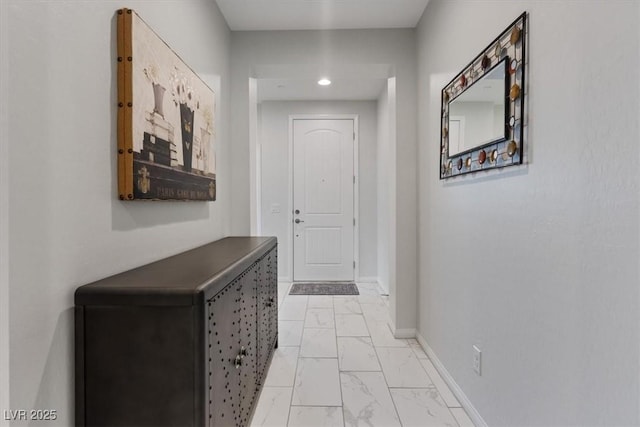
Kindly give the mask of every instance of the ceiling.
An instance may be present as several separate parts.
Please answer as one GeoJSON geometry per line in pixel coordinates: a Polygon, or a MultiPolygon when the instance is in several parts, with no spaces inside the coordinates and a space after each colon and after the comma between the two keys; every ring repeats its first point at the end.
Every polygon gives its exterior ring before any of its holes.
{"type": "Polygon", "coordinates": [[[258,94],[258,102],[267,101],[294,100],[337,100],[341,101],[354,100],[376,100],[386,86],[387,79],[392,75],[391,67],[387,64],[334,64],[330,67],[324,67],[317,64],[281,64],[277,65],[259,65],[254,68],[254,76],[257,80],[258,94]],[[321,86],[317,83],[319,78],[328,77],[333,83],[329,86],[321,86]]]}
{"type": "Polygon", "coordinates": [[[268,101],[285,100],[291,101],[306,100],[332,100],[339,101],[362,100],[373,100],[377,99],[385,87],[386,79],[360,78],[362,79],[334,79],[330,87],[318,85],[315,80],[302,78],[298,79],[258,79],[258,102],[268,101]]]}
{"type": "MultiPolygon", "coordinates": [[[[421,17],[429,0],[216,0],[223,15],[232,31],[287,30],[369,29],[414,28],[421,17]]],[[[359,65],[335,64],[329,69],[311,64],[280,64],[278,65],[258,65],[254,76],[257,80],[258,92],[258,102],[277,100],[377,100],[385,86],[387,78],[392,76],[388,64],[367,64],[359,65]],[[317,80],[327,76],[333,83],[329,86],[318,86],[317,80]]]]}
{"type": "Polygon", "coordinates": [[[262,30],[362,29],[370,28],[415,28],[429,0],[216,0],[219,7],[232,31],[262,30]]]}

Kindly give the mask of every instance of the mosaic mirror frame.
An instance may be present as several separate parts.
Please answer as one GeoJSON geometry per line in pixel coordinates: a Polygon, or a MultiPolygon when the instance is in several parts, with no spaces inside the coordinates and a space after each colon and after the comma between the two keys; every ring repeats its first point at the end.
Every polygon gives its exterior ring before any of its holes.
{"type": "Polygon", "coordinates": [[[524,149],[524,123],[526,95],[525,90],[526,40],[527,32],[526,11],[511,24],[441,90],[440,180],[481,171],[519,165],[523,163],[524,149]],[[449,112],[451,103],[502,62],[504,60],[506,64],[504,137],[496,138],[452,155],[449,151],[449,112]]]}

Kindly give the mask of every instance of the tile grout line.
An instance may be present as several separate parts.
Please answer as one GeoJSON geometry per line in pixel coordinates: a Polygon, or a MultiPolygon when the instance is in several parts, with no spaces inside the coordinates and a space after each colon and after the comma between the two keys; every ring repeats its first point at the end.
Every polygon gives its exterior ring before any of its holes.
{"type": "MultiPolygon", "coordinates": [[[[340,372],[338,355],[337,350],[337,335],[335,325],[335,312],[333,304],[333,295],[332,298],[332,307],[309,307],[309,298],[312,296],[307,296],[307,303],[305,307],[305,317],[303,324],[299,355],[296,361],[296,379],[297,377],[297,369],[300,359],[335,359],[332,357],[301,357],[302,339],[305,329],[315,329],[324,330],[333,329],[336,342],[336,362],[338,369],[338,383],[340,390],[341,396],[340,400],[342,404],[340,406],[330,405],[293,405],[293,389],[295,389],[295,378],[290,402],[287,421],[287,426],[289,423],[292,409],[295,407],[330,407],[343,408],[343,402],[341,385],[340,380],[340,372]],[[334,328],[325,328],[313,327],[307,328],[305,327],[308,311],[311,308],[324,308],[331,309],[333,312],[334,328]]],[[[344,412],[343,414],[343,426],[344,424],[344,412]]]]}
{"type": "MultiPolygon", "coordinates": [[[[451,409],[452,409],[444,399],[440,391],[422,363],[418,360],[419,364],[428,377],[431,381],[431,384],[443,402],[448,411],[457,425],[460,427],[460,424],[457,419],[453,413],[451,409]]],[[[425,350],[416,338],[416,341],[422,350],[427,356],[427,360],[432,363],[425,350]]],[[[415,355],[415,350],[412,348],[410,342],[409,344],[410,347],[415,355]]]]}
{"type": "MultiPolygon", "coordinates": [[[[444,380],[440,374],[435,367],[435,366],[429,357],[427,359],[432,366],[438,376],[440,376],[440,382],[449,392],[455,399],[457,403],[460,406],[450,406],[445,400],[445,404],[446,404],[448,408],[462,408],[461,403],[455,395],[449,386],[444,380]]],[[[442,398],[442,393],[434,382],[436,389],[441,396],[442,398]]],[[[422,363],[420,363],[424,370],[426,371],[426,369],[422,363]]],[[[433,380],[427,371],[427,375],[433,380]]]]}
{"type": "MultiPolygon", "coordinates": [[[[338,354],[338,374],[340,389],[342,406],[343,424],[345,426],[344,400],[344,396],[342,390],[342,379],[341,374],[344,372],[351,372],[349,371],[342,371],[340,367],[340,355],[338,347],[337,325],[336,312],[336,299],[334,295],[333,297],[334,322],[336,326],[335,330],[336,334],[336,347],[338,354]]],[[[368,335],[370,339],[370,332],[363,315],[359,300],[355,297],[354,301],[358,306],[365,322],[365,325],[367,328],[368,335]]]]}
{"type": "MultiPolygon", "coordinates": [[[[289,408],[287,415],[287,419],[286,424],[288,426],[290,418],[292,405],[296,382],[297,376],[297,370],[299,363],[301,347],[302,336],[301,334],[300,342],[300,346],[298,346],[298,356],[296,359],[296,365],[294,371],[294,378],[292,386],[292,390],[290,399],[289,408]]],[[[305,305],[305,318],[303,321],[303,333],[304,331],[304,324],[306,321],[306,313],[308,305],[308,296],[305,305]]],[[[284,297],[283,300],[284,303],[284,297]]]]}
{"type": "MultiPolygon", "coordinates": [[[[458,427],[460,427],[458,421],[447,404],[442,397],[437,387],[420,361],[418,359],[418,363],[425,373],[430,380],[433,387],[438,395],[442,399],[444,406],[447,410],[458,427]]],[[[416,389],[421,389],[425,390],[431,387],[390,387],[387,382],[387,387],[393,404],[397,414],[401,426],[403,425],[399,415],[399,411],[397,407],[396,403],[391,392],[392,389],[403,389],[407,390],[416,389]]],[[[407,340],[409,347],[417,360],[417,356],[415,356],[414,352],[407,340]]],[[[383,370],[382,372],[386,382],[386,377],[383,370]]],[[[375,346],[376,356],[378,352],[375,346]]],[[[380,364],[380,365],[382,369],[382,364],[380,364]]]]}
{"type": "MultiPolygon", "coordinates": [[[[391,393],[391,391],[379,357],[378,352],[377,346],[375,346],[371,338],[372,343],[372,347],[373,347],[376,358],[380,367],[380,371],[387,387],[387,391],[393,405],[398,422],[402,427],[402,422],[400,418],[398,409],[391,393]]],[[[369,329],[368,323],[365,317],[365,323],[369,329]]],[[[363,315],[364,318],[364,312],[363,315]]],[[[379,294],[378,297],[379,299],[379,294]]],[[[362,311],[362,306],[361,309],[362,311]]]]}
{"type": "Polygon", "coordinates": [[[402,427],[402,422],[399,415],[399,411],[396,404],[395,399],[394,401],[393,396],[391,393],[391,388],[388,383],[387,379],[381,364],[376,346],[374,346],[374,350],[379,363],[381,368],[381,372],[383,376],[383,378],[387,387],[387,391],[389,395],[395,411],[398,421],[402,427]]]}
{"type": "Polygon", "coordinates": [[[336,353],[337,359],[336,357],[338,372],[338,382],[340,393],[341,408],[342,416],[342,421],[344,427],[345,422],[344,420],[345,416],[344,411],[344,401],[342,389],[341,373],[340,364],[340,355],[338,345],[337,329],[337,325],[335,305],[335,296],[331,296],[334,319],[334,327],[336,347],[336,353]]]}

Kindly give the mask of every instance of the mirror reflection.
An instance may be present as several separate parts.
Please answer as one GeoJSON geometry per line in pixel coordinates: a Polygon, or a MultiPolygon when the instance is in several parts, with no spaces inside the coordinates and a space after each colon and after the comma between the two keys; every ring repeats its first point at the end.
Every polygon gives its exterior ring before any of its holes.
{"type": "Polygon", "coordinates": [[[449,157],[488,143],[506,139],[505,130],[506,115],[505,108],[506,89],[507,85],[506,60],[503,60],[491,70],[470,86],[461,94],[450,102],[449,107],[448,133],[449,143],[449,157]]]}

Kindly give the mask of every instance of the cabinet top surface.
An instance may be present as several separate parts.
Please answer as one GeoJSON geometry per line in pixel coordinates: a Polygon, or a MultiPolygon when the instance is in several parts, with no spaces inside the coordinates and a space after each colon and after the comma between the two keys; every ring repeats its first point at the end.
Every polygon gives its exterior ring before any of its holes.
{"type": "Polygon", "coordinates": [[[266,252],[276,246],[276,239],[272,237],[228,237],[200,247],[79,287],[75,294],[75,305],[110,304],[118,303],[122,297],[138,297],[138,304],[180,304],[180,296],[182,296],[182,304],[193,305],[195,295],[204,293],[208,288],[217,288],[234,278],[266,252]]]}

